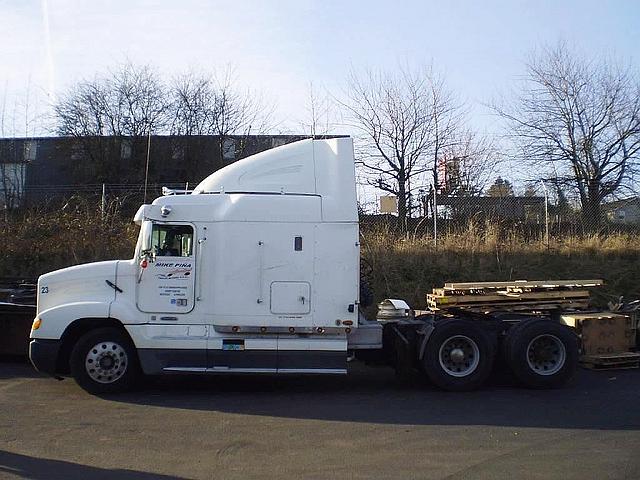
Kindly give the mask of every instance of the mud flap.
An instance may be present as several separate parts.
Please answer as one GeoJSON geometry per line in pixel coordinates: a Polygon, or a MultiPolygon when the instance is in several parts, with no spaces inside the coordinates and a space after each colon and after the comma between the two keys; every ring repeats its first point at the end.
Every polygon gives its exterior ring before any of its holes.
{"type": "Polygon", "coordinates": [[[388,363],[394,367],[397,378],[402,382],[408,382],[412,377],[416,355],[415,347],[416,343],[416,334],[413,328],[403,329],[399,325],[391,324],[385,326],[383,333],[383,343],[388,363]]]}

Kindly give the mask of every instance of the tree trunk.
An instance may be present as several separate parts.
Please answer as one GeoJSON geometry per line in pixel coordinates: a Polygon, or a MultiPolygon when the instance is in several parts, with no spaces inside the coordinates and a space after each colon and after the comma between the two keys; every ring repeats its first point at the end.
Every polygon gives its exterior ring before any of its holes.
{"type": "Polygon", "coordinates": [[[403,229],[406,224],[407,220],[408,211],[407,206],[407,195],[405,182],[404,175],[401,173],[398,177],[398,217],[403,229]]]}
{"type": "Polygon", "coordinates": [[[582,219],[585,230],[590,231],[595,231],[600,228],[602,221],[602,215],[600,193],[598,185],[589,185],[587,195],[582,202],[582,219]]]}

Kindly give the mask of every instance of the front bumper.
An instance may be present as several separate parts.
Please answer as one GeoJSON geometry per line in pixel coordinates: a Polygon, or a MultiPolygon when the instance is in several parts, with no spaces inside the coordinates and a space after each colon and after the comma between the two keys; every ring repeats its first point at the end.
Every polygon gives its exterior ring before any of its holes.
{"type": "Polygon", "coordinates": [[[61,340],[39,339],[32,339],[29,345],[29,357],[31,362],[37,371],[51,375],[56,375],[56,365],[61,344],[61,340]]]}

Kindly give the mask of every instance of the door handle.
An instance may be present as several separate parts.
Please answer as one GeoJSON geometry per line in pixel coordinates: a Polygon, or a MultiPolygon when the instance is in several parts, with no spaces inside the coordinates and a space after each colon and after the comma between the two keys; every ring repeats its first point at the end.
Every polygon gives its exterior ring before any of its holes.
{"type": "Polygon", "coordinates": [[[159,320],[164,321],[177,321],[178,319],[177,317],[173,316],[164,316],[159,318],[161,319],[159,320]]]}

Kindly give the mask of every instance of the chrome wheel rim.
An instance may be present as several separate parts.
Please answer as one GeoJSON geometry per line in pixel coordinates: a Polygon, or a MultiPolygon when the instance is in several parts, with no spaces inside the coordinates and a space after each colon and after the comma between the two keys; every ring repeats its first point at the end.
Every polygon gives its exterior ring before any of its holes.
{"type": "Polygon", "coordinates": [[[566,349],[562,341],[554,335],[548,334],[543,334],[532,339],[527,348],[526,356],[529,367],[536,373],[540,375],[547,376],[555,374],[564,366],[566,359],[566,349]]]}
{"type": "Polygon", "coordinates": [[[439,350],[439,363],[443,370],[449,375],[456,377],[464,377],[473,373],[478,368],[480,357],[480,352],[477,343],[469,337],[462,335],[455,335],[443,342],[439,350]]]}
{"type": "Polygon", "coordinates": [[[99,383],[106,384],[113,383],[120,379],[124,374],[128,366],[128,358],[125,350],[119,343],[106,341],[98,343],[91,348],[87,354],[85,360],[85,368],[87,373],[91,379],[99,383]]]}

